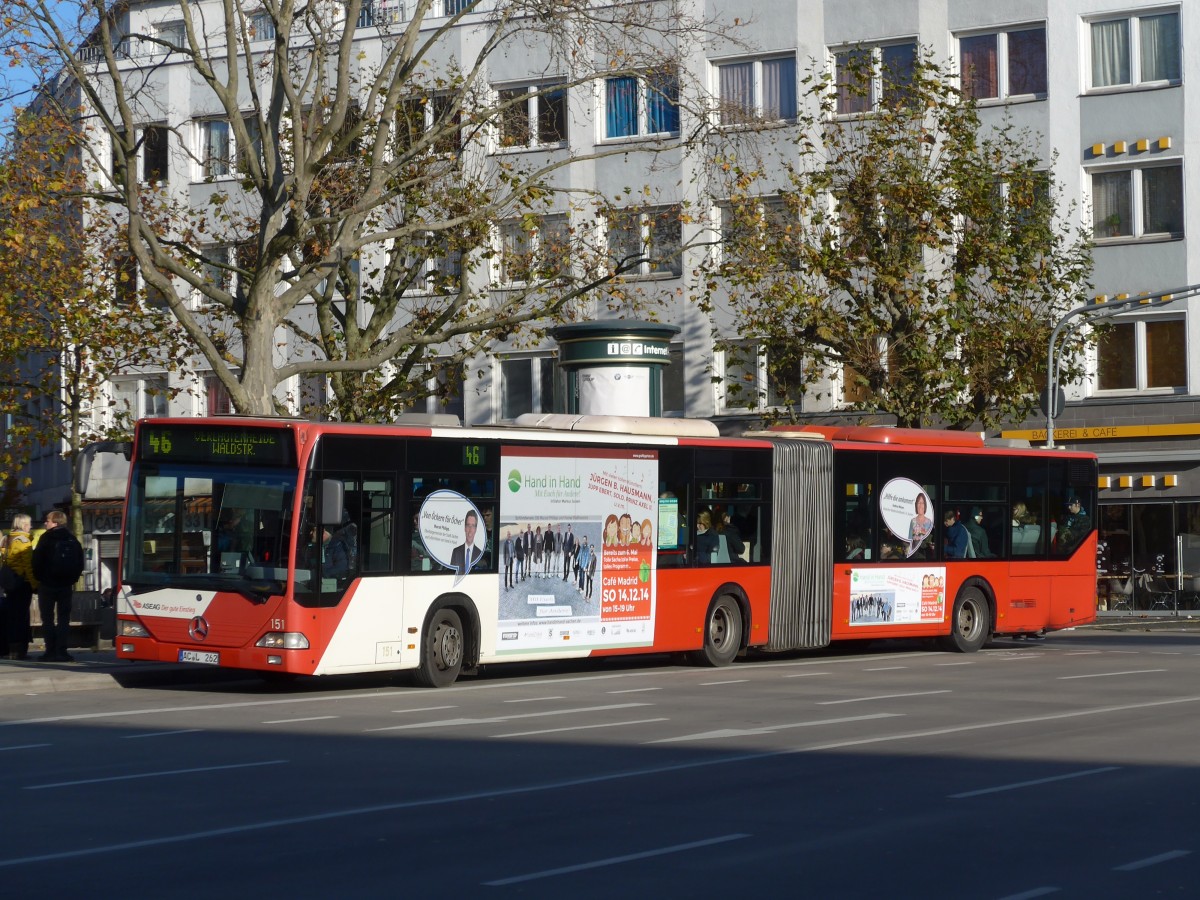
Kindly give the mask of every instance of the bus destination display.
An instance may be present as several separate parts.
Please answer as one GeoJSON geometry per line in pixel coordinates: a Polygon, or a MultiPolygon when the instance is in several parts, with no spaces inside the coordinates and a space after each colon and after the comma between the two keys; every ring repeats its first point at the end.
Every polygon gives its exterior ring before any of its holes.
{"type": "Polygon", "coordinates": [[[293,465],[295,461],[293,434],[289,430],[262,428],[222,428],[179,426],[148,426],[142,428],[140,453],[141,459],[165,462],[240,462],[253,465],[293,465]]]}

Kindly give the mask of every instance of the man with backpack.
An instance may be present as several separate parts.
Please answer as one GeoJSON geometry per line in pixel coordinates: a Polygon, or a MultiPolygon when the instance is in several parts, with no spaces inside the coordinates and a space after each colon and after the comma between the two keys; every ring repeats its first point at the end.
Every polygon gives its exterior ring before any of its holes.
{"type": "Polygon", "coordinates": [[[39,660],[50,662],[71,662],[73,658],[67,651],[69,645],[71,604],[74,586],[84,570],[84,556],[81,544],[67,526],[67,515],[58,509],[47,512],[44,531],[33,550],[33,573],[39,584],[38,595],[44,641],[46,650],[39,660]]]}

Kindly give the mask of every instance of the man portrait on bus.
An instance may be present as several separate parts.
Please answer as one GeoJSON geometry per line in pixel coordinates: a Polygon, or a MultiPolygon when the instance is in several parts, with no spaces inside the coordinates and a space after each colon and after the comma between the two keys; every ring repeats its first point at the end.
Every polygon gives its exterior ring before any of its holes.
{"type": "Polygon", "coordinates": [[[502,552],[504,565],[504,585],[507,590],[513,586],[513,574],[514,562],[516,558],[515,543],[512,536],[511,529],[507,529],[505,535],[502,552]]]}
{"type": "Polygon", "coordinates": [[[475,539],[478,528],[478,516],[474,509],[467,511],[464,518],[464,543],[457,546],[452,550],[451,559],[451,567],[457,571],[469,571],[483,556],[483,550],[475,544],[475,539]],[[468,546],[471,550],[468,555],[468,546]]]}
{"type": "Polygon", "coordinates": [[[970,540],[969,533],[966,528],[958,519],[954,509],[947,509],[944,515],[944,554],[946,559],[967,559],[967,550],[970,540]]]}

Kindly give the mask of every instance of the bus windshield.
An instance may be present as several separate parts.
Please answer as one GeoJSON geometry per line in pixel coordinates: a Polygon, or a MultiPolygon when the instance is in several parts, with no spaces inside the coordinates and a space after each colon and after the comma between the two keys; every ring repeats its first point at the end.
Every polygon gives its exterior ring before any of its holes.
{"type": "Polygon", "coordinates": [[[135,470],[128,499],[124,539],[123,583],[132,591],[175,585],[241,592],[256,598],[285,590],[290,552],[289,530],[297,475],[295,469],[252,467],[143,464],[135,470]]]}

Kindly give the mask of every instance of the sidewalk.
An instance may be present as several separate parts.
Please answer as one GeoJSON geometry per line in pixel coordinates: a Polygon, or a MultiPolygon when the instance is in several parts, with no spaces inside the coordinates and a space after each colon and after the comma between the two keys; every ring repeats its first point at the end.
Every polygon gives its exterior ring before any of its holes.
{"type": "MultiPolygon", "coordinates": [[[[258,677],[254,674],[188,664],[118,660],[109,644],[98,650],[74,647],[71,652],[76,661],[69,663],[43,663],[35,661],[42,651],[40,647],[30,650],[30,661],[0,660],[0,695],[36,694],[142,686],[194,684],[258,677]]],[[[1184,617],[1159,617],[1134,619],[1106,619],[1073,630],[1078,632],[1095,631],[1119,631],[1130,632],[1167,631],[1200,632],[1200,618],[1184,617]]],[[[1027,648],[1034,645],[999,638],[996,644],[1027,648]]]]}

